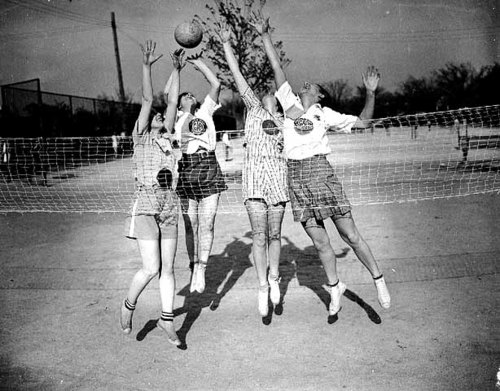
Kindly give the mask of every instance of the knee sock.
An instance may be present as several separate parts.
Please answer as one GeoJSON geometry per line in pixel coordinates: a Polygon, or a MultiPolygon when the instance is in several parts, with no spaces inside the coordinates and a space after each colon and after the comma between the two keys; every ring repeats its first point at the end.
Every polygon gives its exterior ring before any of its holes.
{"type": "Polygon", "coordinates": [[[132,304],[128,299],[127,297],[124,302],[124,304],[125,308],[126,308],[131,311],[134,311],[136,307],[136,304],[132,304]]]}
{"type": "Polygon", "coordinates": [[[327,284],[328,287],[332,288],[336,287],[339,283],[340,280],[338,279],[336,283],[332,284],[327,284]]]}
{"type": "Polygon", "coordinates": [[[174,318],[174,314],[171,312],[162,311],[161,316],[161,320],[164,321],[168,322],[172,322],[174,318]]]}

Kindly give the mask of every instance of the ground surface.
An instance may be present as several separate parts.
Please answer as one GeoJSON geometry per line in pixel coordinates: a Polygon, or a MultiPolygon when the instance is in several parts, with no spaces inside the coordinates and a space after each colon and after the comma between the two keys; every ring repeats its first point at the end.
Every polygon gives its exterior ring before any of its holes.
{"type": "Polygon", "coordinates": [[[1,313],[0,390],[426,390],[493,390],[500,361],[499,316],[500,292],[500,199],[498,194],[408,203],[355,207],[356,222],[384,271],[394,300],[390,310],[380,309],[369,275],[333,231],[328,225],[339,260],[340,275],[348,286],[338,319],[328,319],[327,306],[329,298],[323,288],[324,274],[306,235],[287,212],[283,226],[283,250],[281,260],[283,314],[272,316],[267,326],[258,315],[255,271],[251,263],[251,242],[246,215],[219,214],[216,224],[216,241],[207,274],[207,291],[202,295],[190,295],[187,286],[189,279],[182,223],[176,264],[177,288],[175,324],[188,349],[180,350],[167,343],[161,331],[151,326],[159,315],[159,298],[156,279],[140,298],[136,311],[132,335],[122,336],[117,319],[119,305],[140,262],[134,242],[123,238],[123,214],[16,213],[1,215],[0,293],[1,313]]]}

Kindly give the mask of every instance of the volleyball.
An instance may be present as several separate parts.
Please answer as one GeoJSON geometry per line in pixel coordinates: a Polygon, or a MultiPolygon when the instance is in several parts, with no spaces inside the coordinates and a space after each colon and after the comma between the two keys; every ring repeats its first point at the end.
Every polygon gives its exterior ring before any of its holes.
{"type": "Polygon", "coordinates": [[[181,46],[185,48],[194,48],[199,45],[203,37],[203,32],[200,24],[195,21],[189,22],[183,22],[177,26],[174,32],[174,37],[177,43],[181,46]]]}

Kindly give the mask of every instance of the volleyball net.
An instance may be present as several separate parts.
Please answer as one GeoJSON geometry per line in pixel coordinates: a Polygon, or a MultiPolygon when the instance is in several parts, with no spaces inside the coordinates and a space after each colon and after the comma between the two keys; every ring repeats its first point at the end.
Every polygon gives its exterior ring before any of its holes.
{"type": "MultiPolygon", "coordinates": [[[[500,192],[500,105],[376,119],[371,127],[349,134],[328,133],[332,152],[328,157],[352,205],[395,203],[465,196],[475,194],[496,193],[500,192]]],[[[47,138],[0,138],[0,213],[13,212],[130,212],[134,197],[135,183],[132,138],[109,137],[47,138]]],[[[244,132],[227,130],[217,146],[216,155],[228,187],[221,195],[218,213],[246,213],[242,197],[242,172],[244,161],[245,137],[244,132]]]]}

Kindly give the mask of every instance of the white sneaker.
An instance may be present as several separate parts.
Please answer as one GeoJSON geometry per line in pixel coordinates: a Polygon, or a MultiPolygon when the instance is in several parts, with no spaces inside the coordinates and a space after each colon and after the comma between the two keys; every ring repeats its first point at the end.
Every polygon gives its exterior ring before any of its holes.
{"type": "Polygon", "coordinates": [[[282,278],[278,277],[275,279],[268,279],[269,284],[270,288],[270,297],[271,301],[274,305],[278,305],[280,302],[280,291],[279,284],[281,279],[282,278]]]}
{"type": "Polygon", "coordinates": [[[329,287],[331,297],[331,301],[329,307],[329,314],[333,316],[339,312],[341,308],[341,298],[346,289],[346,285],[340,281],[339,281],[337,285],[334,287],[329,287]]]}
{"type": "Polygon", "coordinates": [[[266,317],[268,314],[269,309],[268,302],[269,287],[263,287],[265,288],[260,287],[258,293],[258,306],[259,312],[262,317],[266,317]]]}
{"type": "Polygon", "coordinates": [[[390,308],[390,306],[391,298],[387,287],[383,276],[374,280],[376,288],[377,288],[378,296],[378,300],[382,308],[386,309],[390,308]]]}
{"type": "Polygon", "coordinates": [[[190,291],[191,293],[195,291],[197,287],[197,283],[198,267],[199,263],[194,263],[193,266],[191,276],[190,291]]]}
{"type": "Polygon", "coordinates": [[[203,293],[205,289],[205,272],[207,265],[206,263],[199,263],[198,265],[196,281],[196,291],[200,293],[203,293]]]}

